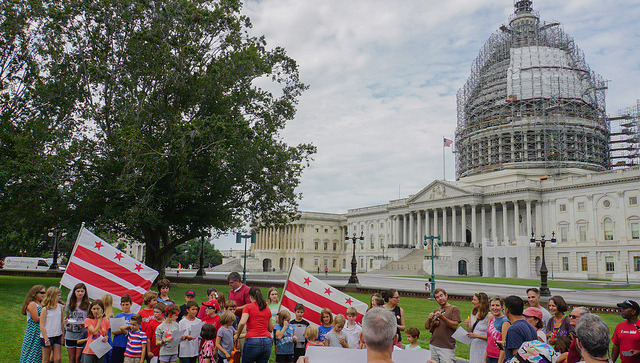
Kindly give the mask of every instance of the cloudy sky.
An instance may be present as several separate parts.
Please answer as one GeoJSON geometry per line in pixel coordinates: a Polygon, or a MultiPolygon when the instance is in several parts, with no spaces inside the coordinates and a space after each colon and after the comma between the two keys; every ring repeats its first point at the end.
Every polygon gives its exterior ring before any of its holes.
{"type": "MultiPolygon", "coordinates": [[[[252,34],[265,36],[269,47],[282,46],[298,63],[302,81],[311,87],[300,98],[296,117],[281,134],[289,144],[312,143],[319,148],[311,167],[305,171],[299,190],[303,195],[300,210],[336,213],[345,213],[348,209],[380,204],[415,193],[435,179],[443,179],[443,136],[453,139],[456,125],[456,94],[469,75],[472,62],[485,42],[513,13],[513,0],[246,0],[242,12],[250,17],[253,24],[252,34]]],[[[617,115],[619,109],[635,105],[640,93],[640,5],[637,0],[534,0],[533,6],[543,21],[559,21],[584,52],[587,63],[609,83],[607,94],[607,113],[617,115]]],[[[446,179],[455,180],[452,148],[445,148],[446,179]]],[[[228,238],[216,242],[216,248],[239,248],[228,238]]]]}

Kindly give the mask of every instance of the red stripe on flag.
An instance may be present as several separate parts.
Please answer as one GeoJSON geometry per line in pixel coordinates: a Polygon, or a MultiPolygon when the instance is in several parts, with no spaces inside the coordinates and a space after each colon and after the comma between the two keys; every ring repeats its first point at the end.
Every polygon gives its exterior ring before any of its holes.
{"type": "Polygon", "coordinates": [[[74,263],[70,263],[66,268],[65,273],[88,284],[112,294],[120,297],[128,293],[132,298],[133,302],[142,306],[143,300],[143,294],[136,290],[128,289],[117,283],[94,272],[78,265],[74,263]]]}
{"type": "MultiPolygon", "coordinates": [[[[289,291],[295,295],[307,301],[311,301],[316,305],[325,308],[329,308],[334,315],[339,314],[346,315],[346,310],[348,307],[345,302],[342,304],[324,296],[312,291],[289,280],[287,286],[287,291],[289,291]]],[[[359,312],[355,320],[360,323],[364,315],[359,312]]]]}
{"type": "MultiPolygon", "coordinates": [[[[305,308],[305,311],[303,317],[308,321],[316,323],[317,325],[321,325],[320,313],[309,308],[305,308]]],[[[282,299],[282,306],[286,307],[290,311],[295,313],[295,305],[299,303],[304,304],[304,300],[295,301],[291,298],[285,295],[282,299]]]]}
{"type": "Polygon", "coordinates": [[[98,268],[104,270],[129,282],[135,286],[139,286],[146,290],[150,289],[152,282],[139,275],[134,271],[130,271],[121,265],[113,261],[82,246],[78,245],[74,256],[91,264],[96,266],[98,268]]]}

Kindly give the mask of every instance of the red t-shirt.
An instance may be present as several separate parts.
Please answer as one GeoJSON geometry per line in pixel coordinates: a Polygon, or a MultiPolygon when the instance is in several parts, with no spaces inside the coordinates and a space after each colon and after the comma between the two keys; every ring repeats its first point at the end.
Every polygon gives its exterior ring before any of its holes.
{"type": "MultiPolygon", "coordinates": [[[[246,285],[242,284],[242,285],[237,291],[231,290],[228,295],[228,300],[232,300],[236,302],[238,307],[248,304],[251,302],[249,295],[250,288],[246,285]]],[[[236,316],[241,317],[242,311],[236,309],[236,316]]]]}
{"type": "Polygon", "coordinates": [[[159,325],[162,324],[162,321],[157,321],[155,318],[148,322],[145,332],[148,338],[149,346],[150,346],[150,350],[153,354],[153,356],[159,356],[160,346],[156,344],[156,330],[159,325]]]}
{"type": "Polygon", "coordinates": [[[271,334],[268,329],[268,324],[271,318],[271,310],[267,307],[260,311],[257,303],[251,303],[244,308],[243,314],[249,314],[246,326],[247,328],[246,339],[254,337],[271,337],[271,334]]]}
{"type": "Polygon", "coordinates": [[[621,363],[636,363],[640,362],[640,358],[634,358],[622,355],[622,352],[633,350],[640,350],[640,322],[636,321],[636,323],[632,324],[625,320],[617,325],[611,340],[615,344],[619,346],[621,363]]]}
{"type": "Polygon", "coordinates": [[[155,320],[154,315],[154,309],[146,310],[148,309],[140,309],[138,313],[142,318],[141,330],[145,332],[146,332],[147,325],[150,321],[155,320]]]}
{"type": "Polygon", "coordinates": [[[219,315],[215,314],[214,317],[209,317],[207,314],[204,318],[200,319],[206,324],[211,324],[215,326],[216,330],[219,329],[219,315]]]}

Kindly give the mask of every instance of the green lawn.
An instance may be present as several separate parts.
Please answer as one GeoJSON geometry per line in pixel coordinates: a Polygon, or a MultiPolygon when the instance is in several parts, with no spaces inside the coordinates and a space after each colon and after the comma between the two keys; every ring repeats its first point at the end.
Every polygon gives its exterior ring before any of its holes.
{"type": "MultiPolygon", "coordinates": [[[[59,285],[59,278],[53,278],[0,276],[0,295],[2,300],[0,319],[0,335],[6,343],[3,353],[0,357],[0,363],[11,363],[19,361],[20,351],[27,319],[19,313],[25,296],[29,289],[36,284],[43,284],[46,286],[59,285]]],[[[406,327],[415,326],[422,332],[418,342],[424,347],[428,347],[430,333],[424,329],[424,323],[428,314],[439,306],[435,301],[419,298],[401,297],[400,305],[405,311],[406,327]]],[[[205,292],[209,285],[193,284],[175,284],[171,290],[170,295],[177,303],[182,304],[185,290],[193,289],[196,293],[196,301],[200,302],[204,301],[205,292]]],[[[460,302],[456,301],[451,303],[459,306],[463,320],[469,315],[471,310],[471,302],[460,302]]],[[[609,326],[612,334],[616,324],[622,320],[618,315],[601,315],[609,326]]],[[[455,351],[458,357],[468,358],[470,348],[466,345],[459,344],[455,351]]],[[[364,302],[368,302],[371,296],[362,294],[349,294],[364,302]]],[[[226,297],[230,289],[228,285],[214,285],[219,290],[224,292],[226,297]]],[[[66,351],[63,347],[63,362],[68,361],[66,351]]],[[[63,296],[67,295],[68,289],[63,288],[63,296]]],[[[482,290],[480,285],[478,292],[482,290]]],[[[267,289],[263,288],[263,294],[267,289]]]]}

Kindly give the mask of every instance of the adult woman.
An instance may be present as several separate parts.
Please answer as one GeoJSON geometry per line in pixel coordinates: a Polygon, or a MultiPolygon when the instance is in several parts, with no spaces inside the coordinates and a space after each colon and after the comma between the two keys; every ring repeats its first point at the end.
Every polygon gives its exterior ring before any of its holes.
{"type": "Polygon", "coordinates": [[[542,320],[543,316],[541,310],[535,307],[530,307],[525,309],[522,315],[523,315],[524,320],[531,324],[536,330],[539,341],[546,343],[547,341],[547,337],[542,329],[544,325],[542,320]]]}
{"type": "Polygon", "coordinates": [[[486,362],[487,363],[498,363],[498,361],[504,360],[504,350],[499,350],[496,344],[497,341],[503,341],[503,338],[510,323],[508,319],[503,312],[504,303],[503,299],[498,296],[495,297],[490,300],[490,310],[492,315],[489,321],[487,331],[486,362]]]}
{"type": "Polygon", "coordinates": [[[279,305],[280,305],[277,288],[273,287],[272,287],[270,288],[269,288],[267,297],[268,306],[271,312],[273,321],[275,327],[275,323],[278,312],[279,305]]]}
{"type": "Polygon", "coordinates": [[[385,292],[384,297],[385,303],[384,308],[393,312],[396,317],[397,323],[397,331],[398,341],[396,345],[401,348],[401,331],[404,331],[406,327],[405,324],[404,310],[398,306],[400,297],[398,291],[395,289],[390,289],[385,292]]]}
{"type": "Polygon", "coordinates": [[[66,318],[64,322],[65,326],[65,334],[64,336],[70,363],[79,363],[84,349],[84,344],[78,344],[78,340],[82,339],[84,327],[84,323],[87,317],[90,304],[86,291],[86,286],[82,283],[77,283],[74,287],[67,302],[65,309],[66,313],[66,318]]]}
{"type": "Polygon", "coordinates": [[[569,333],[572,332],[574,327],[570,323],[569,317],[564,314],[568,309],[568,307],[564,299],[560,296],[557,295],[550,298],[548,304],[548,308],[552,316],[547,323],[546,327],[548,342],[549,344],[554,345],[557,337],[564,336],[569,336],[569,333]]]}
{"type": "Polygon", "coordinates": [[[252,287],[249,291],[250,303],[244,307],[235,338],[237,340],[246,325],[247,329],[247,333],[245,337],[245,342],[242,353],[242,363],[264,363],[268,362],[271,353],[272,345],[271,333],[274,327],[271,317],[271,311],[267,308],[267,304],[262,295],[260,289],[256,287],[252,287]]]}
{"type": "Polygon", "coordinates": [[[472,299],[472,305],[473,307],[470,319],[465,320],[465,325],[468,332],[467,336],[473,339],[470,345],[470,354],[469,363],[482,363],[486,354],[487,342],[487,333],[490,316],[489,310],[490,306],[487,294],[483,292],[475,293],[472,299]]]}
{"type": "Polygon", "coordinates": [[[41,303],[45,295],[46,289],[44,285],[36,285],[31,288],[26,297],[21,310],[22,315],[26,315],[27,323],[21,351],[20,363],[40,363],[42,360],[42,350],[39,337],[40,333],[39,321],[42,308],[41,303]]]}

